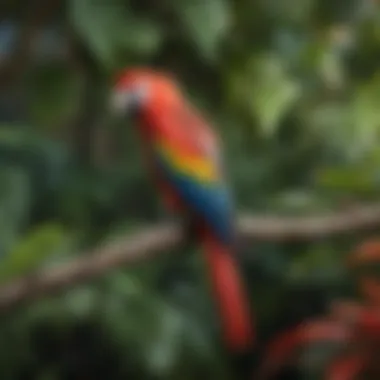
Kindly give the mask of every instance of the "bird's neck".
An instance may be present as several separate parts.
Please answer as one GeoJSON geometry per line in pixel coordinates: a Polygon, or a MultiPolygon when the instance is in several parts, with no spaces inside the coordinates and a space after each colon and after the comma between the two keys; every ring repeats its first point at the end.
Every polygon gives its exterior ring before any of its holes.
{"type": "Polygon", "coordinates": [[[169,103],[156,103],[149,106],[143,109],[138,116],[137,120],[141,133],[142,137],[150,142],[153,142],[155,138],[165,133],[165,131],[168,127],[173,121],[173,116],[178,109],[184,105],[171,102],[169,103]]]}

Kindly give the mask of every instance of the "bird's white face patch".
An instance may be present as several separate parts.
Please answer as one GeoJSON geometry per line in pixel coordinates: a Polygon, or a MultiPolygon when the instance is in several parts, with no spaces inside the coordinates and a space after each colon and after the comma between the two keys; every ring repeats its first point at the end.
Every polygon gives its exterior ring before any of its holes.
{"type": "Polygon", "coordinates": [[[129,88],[125,89],[122,88],[115,91],[111,97],[111,108],[118,113],[130,112],[141,108],[145,105],[149,97],[149,84],[145,81],[139,81],[138,83],[134,83],[129,88]]]}

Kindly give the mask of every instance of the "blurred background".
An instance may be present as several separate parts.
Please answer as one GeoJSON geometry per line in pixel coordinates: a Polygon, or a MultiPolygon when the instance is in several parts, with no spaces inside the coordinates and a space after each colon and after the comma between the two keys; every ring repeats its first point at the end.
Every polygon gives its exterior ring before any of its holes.
{"type": "MultiPolygon", "coordinates": [[[[188,97],[216,125],[224,141],[226,158],[239,212],[255,215],[308,216],[352,210],[380,199],[380,4],[375,0],[50,0],[0,1],[0,280],[3,284],[21,276],[33,276],[39,268],[61,265],[103,242],[134,233],[147,224],[158,223],[166,217],[153,190],[140,157],[135,131],[126,123],[111,118],[106,108],[110,81],[118,69],[130,65],[147,65],[171,71],[179,79],[188,97]]],[[[188,255],[178,250],[134,265],[110,271],[95,279],[0,314],[0,378],[4,380],[123,379],[237,379],[219,336],[218,319],[209,294],[201,256],[196,249],[188,255]]],[[[268,238],[245,242],[240,253],[242,271],[248,285],[258,327],[259,343],[252,355],[253,367],[260,368],[267,343],[301,321],[326,314],[334,299],[348,298],[366,305],[370,303],[358,285],[358,275],[345,266],[348,253],[378,231],[375,225],[372,231],[301,241],[276,242],[268,238]]],[[[286,362],[287,370],[279,369],[276,379],[320,379],[336,352],[326,358],[326,349],[310,351],[313,341],[300,350],[308,355],[286,362]]],[[[372,288],[380,282],[372,272],[372,288]]]]}

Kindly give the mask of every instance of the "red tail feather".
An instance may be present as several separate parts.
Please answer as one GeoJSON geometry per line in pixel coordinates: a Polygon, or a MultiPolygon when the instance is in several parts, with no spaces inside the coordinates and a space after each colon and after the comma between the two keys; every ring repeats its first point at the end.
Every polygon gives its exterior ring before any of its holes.
{"type": "Polygon", "coordinates": [[[215,298],[219,308],[224,336],[229,348],[235,351],[243,351],[249,348],[253,342],[254,335],[248,301],[234,258],[231,252],[223,246],[209,234],[204,234],[203,239],[205,254],[215,298]]]}

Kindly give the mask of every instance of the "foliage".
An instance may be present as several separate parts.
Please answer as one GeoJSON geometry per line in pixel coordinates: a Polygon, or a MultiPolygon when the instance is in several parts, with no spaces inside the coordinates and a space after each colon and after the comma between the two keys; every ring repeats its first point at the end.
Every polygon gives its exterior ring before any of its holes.
{"type": "MultiPolygon", "coordinates": [[[[4,84],[0,92],[0,229],[1,283],[25,274],[32,279],[41,267],[60,264],[105,239],[133,231],[141,225],[165,217],[143,167],[133,127],[113,120],[105,108],[110,80],[117,69],[127,65],[150,65],[171,71],[177,76],[189,98],[211,119],[223,137],[229,171],[238,209],[247,213],[306,214],[355,207],[359,203],[379,200],[380,72],[380,8],[376,0],[219,0],[197,1],[109,0],[70,0],[42,11],[20,2],[4,1],[0,8],[8,20],[0,30],[0,79],[4,84]],[[18,41],[17,30],[27,29],[30,41],[18,41]],[[27,55],[16,53],[30,45],[27,55]]],[[[0,379],[120,379],[124,378],[153,379],[235,378],[220,340],[217,318],[202,273],[202,260],[197,251],[181,252],[112,273],[93,282],[37,302],[2,317],[0,332],[0,379]]],[[[260,241],[242,248],[241,262],[256,314],[260,345],[251,357],[254,364],[269,340],[301,322],[328,313],[327,305],[334,297],[356,297],[355,277],[343,264],[346,252],[369,235],[358,233],[336,239],[287,244],[260,241]]],[[[310,379],[310,367],[299,365],[298,370],[310,379]]],[[[358,288],[373,289],[374,281],[363,281],[358,288]]],[[[324,364],[318,361],[317,370],[324,370],[324,364]]]]}
{"type": "Polygon", "coordinates": [[[335,300],[327,315],[314,320],[300,322],[296,327],[284,332],[275,338],[269,343],[256,375],[258,379],[267,379],[274,378],[283,366],[300,366],[310,379],[317,373],[322,378],[332,379],[341,378],[355,378],[364,377],[375,378],[379,376],[378,354],[380,347],[380,312],[379,308],[380,292],[380,284],[377,272],[369,269],[378,266],[380,251],[379,240],[367,242],[356,249],[349,259],[350,263],[350,269],[355,271],[362,298],[361,302],[352,302],[335,300]]]}

